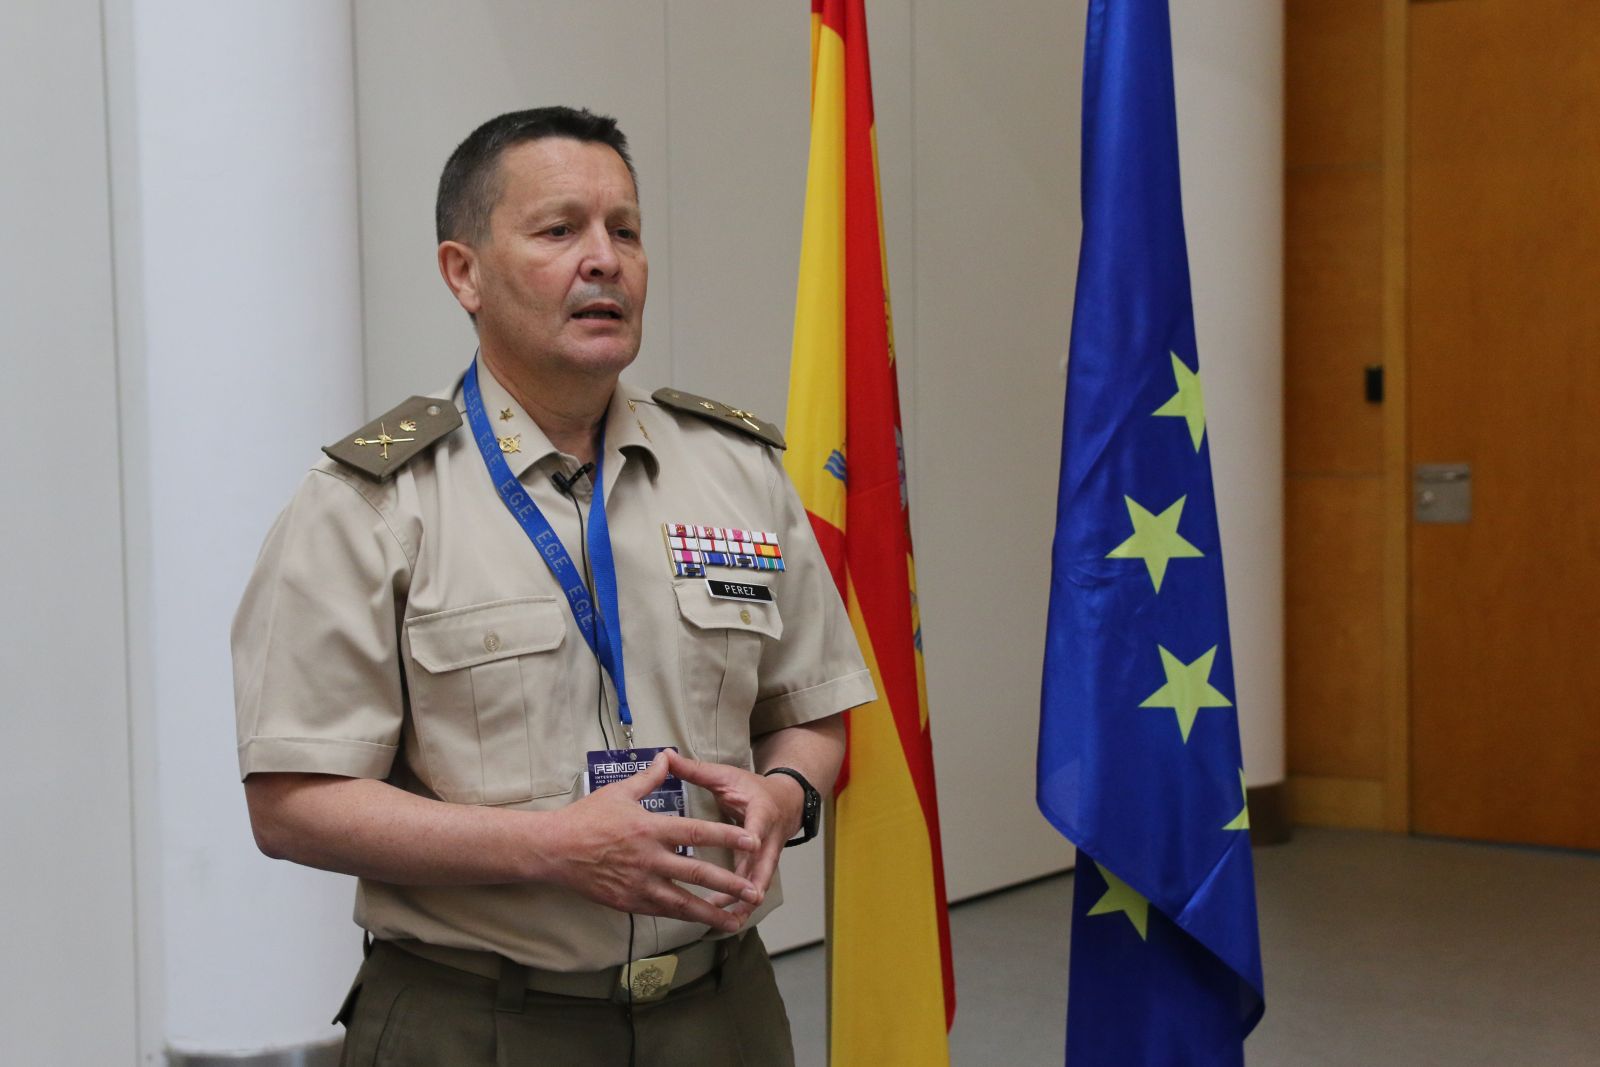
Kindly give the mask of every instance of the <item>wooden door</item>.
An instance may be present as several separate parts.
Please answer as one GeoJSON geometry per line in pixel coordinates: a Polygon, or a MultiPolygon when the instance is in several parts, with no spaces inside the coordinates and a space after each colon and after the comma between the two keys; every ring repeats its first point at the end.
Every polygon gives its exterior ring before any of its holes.
{"type": "Polygon", "coordinates": [[[1409,443],[1412,463],[1471,463],[1472,518],[1459,526],[1412,523],[1410,535],[1412,825],[1417,832],[1590,849],[1600,848],[1600,4],[1592,0],[1432,0],[1411,3],[1408,33],[1408,305],[1409,443]]]}

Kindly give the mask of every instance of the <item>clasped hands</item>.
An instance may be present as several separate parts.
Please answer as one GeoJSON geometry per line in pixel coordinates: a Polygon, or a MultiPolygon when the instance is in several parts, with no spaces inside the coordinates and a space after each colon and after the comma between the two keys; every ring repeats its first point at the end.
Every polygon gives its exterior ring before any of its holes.
{"type": "Polygon", "coordinates": [[[799,829],[804,794],[787,776],[763,777],[737,767],[695,760],[669,751],[660,753],[649,767],[628,779],[601,788],[559,812],[561,828],[555,839],[556,881],[590,899],[620,911],[682,919],[729,933],[738,932],[765,898],[785,842],[799,829]],[[647,812],[638,802],[663,785],[669,774],[709,791],[730,823],[725,823],[647,812]],[[730,849],[736,858],[732,872],[702,858],[681,856],[674,850],[681,845],[730,849]],[[684,887],[699,887],[710,892],[703,898],[684,887]]]}

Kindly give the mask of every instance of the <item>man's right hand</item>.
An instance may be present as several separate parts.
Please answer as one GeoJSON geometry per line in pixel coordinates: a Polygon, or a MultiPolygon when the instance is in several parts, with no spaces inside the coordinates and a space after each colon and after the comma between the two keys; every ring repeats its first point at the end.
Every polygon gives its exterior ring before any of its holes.
{"type": "Polygon", "coordinates": [[[670,770],[666,755],[658,755],[649,767],[630,778],[602,788],[555,813],[544,853],[549,868],[544,877],[606,906],[631,913],[655,915],[703,924],[732,934],[740,928],[742,917],[690,893],[683,885],[697,886],[755,906],[761,902],[762,891],[750,880],[707,861],[678,855],[675,850],[680,845],[755,853],[761,844],[753,834],[739,826],[644,811],[639,802],[664,784],[670,770]]]}

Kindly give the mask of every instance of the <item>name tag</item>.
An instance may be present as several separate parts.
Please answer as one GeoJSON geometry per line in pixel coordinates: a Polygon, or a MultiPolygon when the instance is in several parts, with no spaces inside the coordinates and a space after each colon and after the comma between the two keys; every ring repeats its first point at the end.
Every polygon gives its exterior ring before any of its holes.
{"type": "Polygon", "coordinates": [[[768,586],[753,584],[732,582],[706,578],[706,583],[712,597],[752,602],[772,603],[774,599],[772,591],[768,586]]]}
{"type": "MultiPolygon", "coordinates": [[[[586,753],[585,793],[625,780],[648,768],[656,755],[663,751],[677,751],[676,746],[610,750],[596,750],[586,753]]],[[[646,811],[661,815],[682,817],[686,815],[686,796],[684,782],[674,775],[669,775],[658,789],[641,799],[639,803],[646,811]]],[[[692,856],[694,852],[693,846],[683,845],[676,849],[679,855],[692,856]]]]}

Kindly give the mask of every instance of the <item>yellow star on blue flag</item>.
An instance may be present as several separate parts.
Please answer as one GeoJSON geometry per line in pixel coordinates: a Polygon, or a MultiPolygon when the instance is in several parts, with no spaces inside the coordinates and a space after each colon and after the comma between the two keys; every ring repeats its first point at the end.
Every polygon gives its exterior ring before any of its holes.
{"type": "Polygon", "coordinates": [[[1183,741],[1187,742],[1199,710],[1206,708],[1232,708],[1232,702],[1210,684],[1209,678],[1217,650],[1214,646],[1188,665],[1164,647],[1157,646],[1167,682],[1139,704],[1145,708],[1168,708],[1175,711],[1183,741]]]}
{"type": "Polygon", "coordinates": [[[1240,812],[1221,828],[1226,831],[1233,831],[1248,830],[1250,826],[1248,803],[1248,792],[1244,770],[1240,767],[1239,774],[1240,786],[1244,804],[1240,812]]]}
{"type": "Polygon", "coordinates": [[[1175,353],[1171,353],[1171,364],[1177,390],[1167,401],[1151,414],[1158,416],[1183,418],[1187,425],[1194,450],[1198,453],[1204,437],[1206,425],[1202,385],[1198,373],[1191,370],[1175,353]]]}
{"type": "Polygon", "coordinates": [[[1155,591],[1159,593],[1169,560],[1176,558],[1196,558],[1204,555],[1201,551],[1182,537],[1177,531],[1186,497],[1182,497],[1158,515],[1153,514],[1130,497],[1124,496],[1125,501],[1134,530],[1134,534],[1108,553],[1108,558],[1138,558],[1144,561],[1155,591]]]}
{"type": "Polygon", "coordinates": [[[1090,916],[1120,913],[1125,914],[1139,935],[1141,940],[1147,940],[1149,902],[1103,866],[1095,863],[1107,886],[1106,893],[1087,911],[1090,916]]]}

